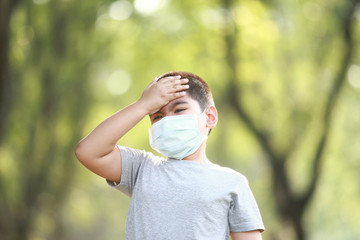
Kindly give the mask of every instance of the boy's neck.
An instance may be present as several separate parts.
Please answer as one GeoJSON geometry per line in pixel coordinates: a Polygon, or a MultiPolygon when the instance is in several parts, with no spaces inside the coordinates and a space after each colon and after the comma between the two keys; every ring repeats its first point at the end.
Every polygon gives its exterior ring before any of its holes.
{"type": "Polygon", "coordinates": [[[201,163],[207,163],[208,161],[205,154],[206,142],[205,140],[202,145],[199,148],[199,149],[192,154],[188,156],[183,159],[185,161],[191,161],[201,163]]]}

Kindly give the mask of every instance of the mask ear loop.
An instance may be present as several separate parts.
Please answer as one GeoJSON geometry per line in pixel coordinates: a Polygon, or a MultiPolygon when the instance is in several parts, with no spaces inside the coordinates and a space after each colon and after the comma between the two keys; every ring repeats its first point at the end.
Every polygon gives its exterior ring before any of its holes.
{"type": "Polygon", "coordinates": [[[207,107],[199,114],[205,114],[208,109],[208,107],[207,107]]]}
{"type": "MultiPolygon", "coordinates": [[[[202,142],[207,140],[211,130],[211,128],[206,136],[206,134],[202,134],[202,142]]],[[[211,165],[211,161],[209,161],[206,155],[206,152],[204,152],[204,158],[205,162],[209,164],[210,163],[211,165]]],[[[205,119],[206,117],[207,119],[206,112],[208,109],[208,108],[207,106],[201,114],[200,112],[200,116],[204,114],[205,115],[205,119]]]]}
{"type": "MultiPolygon", "coordinates": [[[[208,107],[207,107],[199,114],[200,116],[204,114],[207,121],[206,111],[208,110],[208,107]]],[[[203,138],[203,141],[208,139],[208,137],[210,133],[211,129],[210,129],[207,135],[202,134],[203,138]]]]}
{"type": "MultiPolygon", "coordinates": [[[[199,115],[205,114],[205,115],[207,119],[206,112],[209,108],[209,106],[205,108],[204,111],[199,115]]],[[[210,128],[207,135],[206,134],[206,139],[207,139],[212,129],[213,128],[210,128]]]]}

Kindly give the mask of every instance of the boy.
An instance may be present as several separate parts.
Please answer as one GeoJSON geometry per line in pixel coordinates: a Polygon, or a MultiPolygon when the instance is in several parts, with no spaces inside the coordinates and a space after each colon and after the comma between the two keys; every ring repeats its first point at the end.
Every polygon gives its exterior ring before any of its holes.
{"type": "Polygon", "coordinates": [[[211,130],[217,124],[217,113],[209,87],[199,76],[186,72],[170,72],[154,80],[144,91],[139,100],[116,113],[104,121],[79,143],[76,149],[76,155],[80,162],[93,172],[107,179],[109,184],[131,197],[131,201],[127,219],[125,240],[147,240],[227,240],[231,236],[231,240],[259,240],[264,228],[258,208],[247,182],[244,176],[228,168],[224,168],[210,162],[205,155],[206,140],[211,130]],[[168,158],[156,157],[152,153],[116,145],[117,141],[147,115],[150,116],[152,126],[149,130],[150,144],[153,148],[168,158]]]}

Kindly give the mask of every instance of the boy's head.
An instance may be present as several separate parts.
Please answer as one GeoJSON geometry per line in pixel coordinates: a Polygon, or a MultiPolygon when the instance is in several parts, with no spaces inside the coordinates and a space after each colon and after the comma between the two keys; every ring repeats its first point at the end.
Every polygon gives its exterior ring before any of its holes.
{"type": "Polygon", "coordinates": [[[187,84],[189,85],[189,89],[186,92],[189,96],[198,102],[200,107],[201,111],[203,111],[208,107],[211,105],[214,105],[213,97],[210,89],[207,83],[200,77],[194,74],[189,72],[179,71],[172,71],[174,72],[169,72],[162,75],[158,78],[158,81],[163,78],[165,77],[174,76],[181,76],[182,79],[185,78],[189,80],[187,84]]]}
{"type": "Polygon", "coordinates": [[[181,76],[181,79],[188,79],[187,83],[189,87],[186,91],[186,96],[174,100],[170,102],[156,113],[150,115],[150,119],[153,124],[161,118],[165,116],[175,115],[190,114],[198,114],[203,113],[207,118],[201,118],[199,126],[200,131],[204,134],[208,135],[215,126],[217,122],[217,111],[214,105],[214,102],[212,94],[208,85],[203,79],[193,73],[180,71],[172,71],[164,74],[157,78],[157,81],[161,81],[162,78],[174,76],[181,76]],[[177,108],[183,109],[181,112],[177,112],[177,108]]]}
{"type": "Polygon", "coordinates": [[[179,159],[193,159],[198,158],[204,155],[206,144],[206,139],[213,127],[215,127],[217,122],[217,113],[210,89],[206,82],[198,76],[192,73],[179,71],[176,71],[163,74],[152,82],[160,85],[163,78],[165,89],[171,93],[178,91],[186,91],[186,94],[172,99],[155,112],[150,114],[150,118],[152,126],[150,130],[150,143],[152,147],[164,155],[168,157],[179,159]],[[180,84],[187,84],[186,88],[179,87],[180,84]],[[187,81],[179,81],[179,76],[183,79],[187,79],[187,81]],[[196,121],[198,126],[196,128],[196,121]]]}

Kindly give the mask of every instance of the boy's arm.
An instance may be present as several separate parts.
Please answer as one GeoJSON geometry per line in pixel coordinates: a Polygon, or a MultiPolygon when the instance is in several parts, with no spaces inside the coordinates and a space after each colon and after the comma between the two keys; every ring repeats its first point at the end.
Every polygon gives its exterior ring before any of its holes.
{"type": "Polygon", "coordinates": [[[181,79],[177,76],[163,78],[159,82],[156,78],[144,91],[141,98],[136,102],[121,110],[105,120],[99,125],[86,137],[80,141],[76,147],[75,152],[77,158],[82,164],[95,173],[109,180],[119,183],[121,179],[121,155],[116,145],[119,139],[123,136],[148,114],[154,113],[169,102],[177,98],[184,96],[185,92],[188,88],[187,79],[181,79]]]}
{"type": "Polygon", "coordinates": [[[242,232],[232,232],[230,233],[231,237],[231,240],[262,240],[262,238],[261,234],[259,230],[254,230],[256,231],[242,232]]]}

